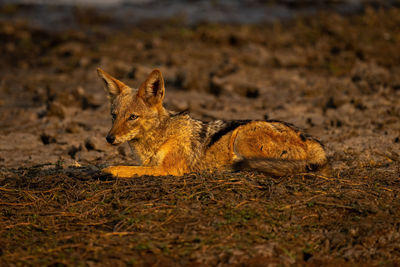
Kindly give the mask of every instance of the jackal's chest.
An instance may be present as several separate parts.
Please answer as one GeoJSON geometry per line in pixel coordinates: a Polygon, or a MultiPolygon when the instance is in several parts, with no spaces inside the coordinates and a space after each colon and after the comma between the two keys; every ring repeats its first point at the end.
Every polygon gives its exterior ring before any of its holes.
{"type": "Polygon", "coordinates": [[[155,154],[155,152],[148,148],[144,147],[140,144],[135,141],[129,141],[128,143],[132,153],[132,157],[134,161],[138,163],[138,165],[147,166],[152,166],[157,165],[155,154]]]}

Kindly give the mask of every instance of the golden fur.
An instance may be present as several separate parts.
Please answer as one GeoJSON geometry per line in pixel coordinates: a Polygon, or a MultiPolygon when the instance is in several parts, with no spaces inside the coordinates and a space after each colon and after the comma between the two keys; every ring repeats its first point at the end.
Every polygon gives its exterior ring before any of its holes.
{"type": "Polygon", "coordinates": [[[107,136],[107,141],[115,146],[127,141],[142,161],[142,166],[112,166],[101,170],[114,176],[128,178],[138,175],[172,175],[179,176],[190,172],[228,170],[255,169],[276,176],[290,175],[297,172],[314,171],[326,166],[327,160],[324,149],[320,142],[304,133],[292,125],[277,121],[224,121],[220,120],[205,122],[194,119],[186,114],[176,113],[166,110],[162,104],[165,94],[164,82],[161,72],[157,69],[152,72],[138,90],[129,87],[102,70],[98,69],[99,76],[103,80],[111,102],[112,127],[107,136]]]}

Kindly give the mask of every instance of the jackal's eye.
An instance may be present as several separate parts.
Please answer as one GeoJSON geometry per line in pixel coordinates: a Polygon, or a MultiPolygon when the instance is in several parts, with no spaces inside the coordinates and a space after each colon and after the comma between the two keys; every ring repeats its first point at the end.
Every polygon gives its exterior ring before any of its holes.
{"type": "Polygon", "coordinates": [[[138,116],[134,114],[131,114],[128,119],[129,120],[134,120],[138,118],[138,116]]]}
{"type": "Polygon", "coordinates": [[[117,115],[116,113],[111,113],[112,119],[113,120],[115,120],[117,115]]]}

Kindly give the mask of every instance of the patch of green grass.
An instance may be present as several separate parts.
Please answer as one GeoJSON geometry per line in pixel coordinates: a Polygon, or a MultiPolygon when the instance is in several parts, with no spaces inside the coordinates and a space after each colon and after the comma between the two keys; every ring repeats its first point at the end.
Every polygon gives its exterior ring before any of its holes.
{"type": "Polygon", "coordinates": [[[146,250],[150,250],[152,247],[150,243],[139,243],[135,246],[135,250],[142,251],[146,250]]]}
{"type": "Polygon", "coordinates": [[[314,207],[315,205],[315,201],[310,201],[307,203],[307,207],[310,208],[314,207]]]}
{"type": "Polygon", "coordinates": [[[134,266],[138,264],[138,261],[134,258],[130,258],[129,260],[125,261],[126,265],[129,266],[134,266]]]}
{"type": "Polygon", "coordinates": [[[226,224],[239,223],[246,223],[251,220],[255,218],[259,217],[259,215],[256,211],[249,209],[243,209],[239,210],[235,209],[229,209],[224,212],[224,216],[225,222],[226,224]]]}

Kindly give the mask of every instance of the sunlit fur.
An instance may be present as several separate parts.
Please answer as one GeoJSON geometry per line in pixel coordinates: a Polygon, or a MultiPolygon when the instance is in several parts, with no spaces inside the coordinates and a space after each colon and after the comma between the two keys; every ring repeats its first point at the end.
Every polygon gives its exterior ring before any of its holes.
{"type": "Polygon", "coordinates": [[[282,176],[302,172],[326,169],[327,161],[325,152],[321,143],[292,125],[278,121],[224,121],[220,120],[205,122],[191,118],[188,114],[171,112],[165,109],[162,104],[165,94],[164,81],[160,70],[154,70],[137,90],[129,87],[98,68],[99,77],[103,80],[111,102],[111,113],[114,117],[112,127],[108,135],[108,141],[115,145],[128,142],[141,161],[143,166],[112,166],[102,170],[117,177],[129,178],[138,175],[174,175],[178,176],[191,172],[254,169],[276,176],[282,176]]]}

